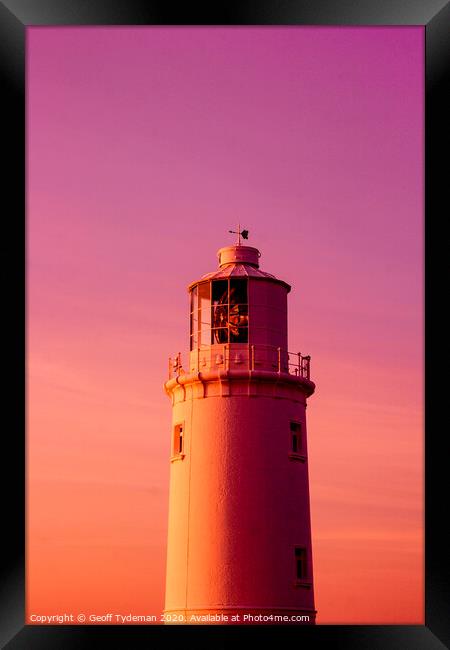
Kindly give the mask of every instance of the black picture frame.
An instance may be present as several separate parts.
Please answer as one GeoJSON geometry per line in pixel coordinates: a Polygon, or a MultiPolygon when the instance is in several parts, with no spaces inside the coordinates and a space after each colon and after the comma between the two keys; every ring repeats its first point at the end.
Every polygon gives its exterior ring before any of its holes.
{"type": "Polygon", "coordinates": [[[437,649],[450,646],[450,613],[448,568],[449,540],[446,531],[447,458],[445,446],[448,427],[444,412],[446,382],[435,377],[440,367],[445,371],[446,319],[432,317],[437,308],[439,289],[447,266],[441,229],[448,213],[448,172],[444,161],[448,155],[447,117],[449,113],[450,4],[444,0],[295,0],[213,3],[200,9],[187,2],[180,8],[158,2],[135,0],[0,0],[0,65],[3,117],[3,248],[6,258],[3,288],[6,295],[4,350],[8,361],[3,373],[5,414],[12,424],[3,427],[2,442],[4,449],[2,505],[4,514],[2,572],[0,604],[0,644],[10,649],[99,647],[103,644],[131,648],[145,647],[158,642],[194,645],[201,648],[213,643],[217,648],[237,642],[245,644],[255,642],[256,637],[278,643],[295,641],[307,645],[323,642],[333,648],[437,649]],[[425,626],[344,625],[292,626],[47,626],[25,625],[25,428],[26,419],[25,342],[26,304],[24,299],[26,286],[25,113],[25,30],[30,25],[271,25],[424,25],[426,42],[425,152],[425,311],[426,317],[425,390],[425,509],[426,553],[425,626]]]}

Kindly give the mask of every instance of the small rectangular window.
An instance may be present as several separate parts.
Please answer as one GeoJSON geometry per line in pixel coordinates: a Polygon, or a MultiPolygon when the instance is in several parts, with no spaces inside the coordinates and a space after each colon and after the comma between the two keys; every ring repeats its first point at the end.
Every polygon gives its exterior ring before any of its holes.
{"type": "Polygon", "coordinates": [[[297,580],[303,580],[307,577],[306,558],[306,549],[302,547],[295,547],[295,555],[296,577],[297,580]]]}
{"type": "Polygon", "coordinates": [[[182,454],[184,450],[183,443],[184,443],[183,438],[183,433],[184,433],[182,424],[177,424],[174,429],[174,435],[173,454],[175,455],[182,454]]]}
{"type": "Polygon", "coordinates": [[[292,420],[290,424],[291,440],[291,451],[294,453],[301,454],[301,423],[293,421],[292,420]]]}

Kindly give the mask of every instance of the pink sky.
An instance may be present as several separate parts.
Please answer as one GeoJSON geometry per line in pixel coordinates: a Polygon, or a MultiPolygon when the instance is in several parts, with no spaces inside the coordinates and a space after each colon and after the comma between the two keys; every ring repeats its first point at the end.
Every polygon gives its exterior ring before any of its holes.
{"type": "Polygon", "coordinates": [[[157,614],[163,609],[171,408],[163,389],[169,353],[188,348],[187,284],[217,267],[216,249],[235,240],[226,232],[240,221],[250,232],[249,243],[262,250],[261,267],[294,285],[289,298],[289,348],[312,356],[311,369],[317,387],[307,413],[317,623],[423,623],[423,86],[424,28],[229,27],[47,28],[27,28],[27,66],[28,456],[28,532],[27,615],[67,612],[157,614]]]}

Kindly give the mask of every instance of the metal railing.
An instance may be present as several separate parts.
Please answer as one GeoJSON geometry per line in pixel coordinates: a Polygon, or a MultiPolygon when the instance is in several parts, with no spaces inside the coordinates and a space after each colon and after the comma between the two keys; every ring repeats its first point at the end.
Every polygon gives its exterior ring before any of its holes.
{"type": "Polygon", "coordinates": [[[290,352],[279,347],[262,344],[232,344],[228,344],[208,346],[194,350],[190,353],[190,360],[185,369],[183,366],[180,352],[169,358],[169,379],[188,372],[206,371],[220,368],[226,370],[240,369],[255,370],[263,370],[294,375],[300,378],[310,379],[310,356],[290,352]]]}

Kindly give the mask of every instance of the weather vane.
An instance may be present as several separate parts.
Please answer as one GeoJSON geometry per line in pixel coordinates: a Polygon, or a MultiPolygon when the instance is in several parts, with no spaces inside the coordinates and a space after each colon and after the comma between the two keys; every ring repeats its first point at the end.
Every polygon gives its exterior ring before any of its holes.
{"type": "Polygon", "coordinates": [[[229,230],[229,233],[237,234],[238,236],[238,240],[237,245],[241,245],[241,237],[244,239],[248,239],[249,230],[241,230],[240,224],[238,224],[238,230],[236,231],[229,230]]]}

